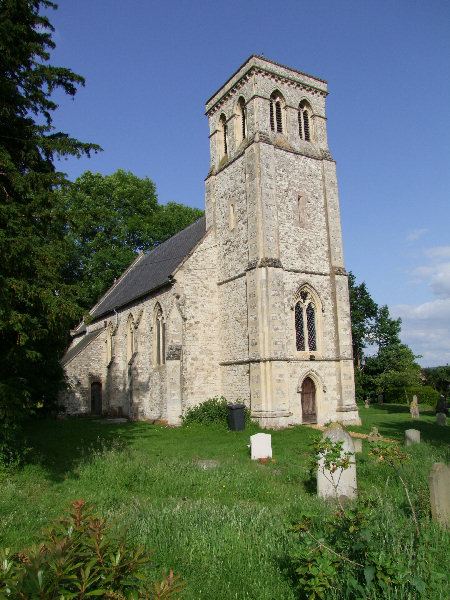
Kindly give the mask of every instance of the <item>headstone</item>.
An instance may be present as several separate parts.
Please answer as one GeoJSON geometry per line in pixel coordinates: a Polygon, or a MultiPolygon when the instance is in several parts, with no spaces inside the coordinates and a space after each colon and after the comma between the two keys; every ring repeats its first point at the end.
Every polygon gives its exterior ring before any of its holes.
{"type": "Polygon", "coordinates": [[[382,437],[379,433],[377,427],[372,427],[367,439],[368,442],[377,442],[382,441],[382,437]]]}
{"type": "Polygon", "coordinates": [[[272,458],[271,436],[270,434],[258,433],[250,437],[251,457],[252,460],[257,460],[261,458],[272,458]]]}
{"type": "Polygon", "coordinates": [[[445,526],[450,526],[450,470],[445,464],[440,462],[441,463],[435,463],[431,471],[429,478],[430,495],[432,516],[434,520],[445,526]]]}
{"type": "Polygon", "coordinates": [[[384,401],[384,399],[383,394],[379,394],[378,397],[378,404],[382,405],[384,401]]]}
{"type": "Polygon", "coordinates": [[[411,445],[415,443],[420,443],[420,431],[415,429],[407,429],[409,430],[405,430],[405,442],[407,446],[411,445]]]}
{"type": "Polygon", "coordinates": [[[445,396],[441,395],[436,408],[436,413],[443,413],[448,416],[448,404],[445,396]]]}
{"type": "MultiPolygon", "coordinates": [[[[319,458],[317,477],[317,493],[320,498],[336,498],[336,493],[340,499],[355,499],[357,495],[356,464],[353,455],[350,458],[350,466],[346,469],[338,468],[333,473],[323,468],[324,458],[319,458]],[[333,485],[337,486],[337,491],[333,485]]],[[[334,423],[323,432],[322,440],[328,438],[333,442],[343,442],[342,453],[351,452],[354,456],[354,444],[352,438],[339,423],[334,423]]]]}
{"type": "Polygon", "coordinates": [[[369,398],[366,397],[364,402],[366,410],[367,409],[370,407],[370,402],[369,398]]]}
{"type": "Polygon", "coordinates": [[[362,439],[360,438],[353,438],[354,448],[355,453],[361,453],[362,451],[362,439]]]}
{"type": "Polygon", "coordinates": [[[447,424],[447,418],[446,414],[442,412],[438,412],[437,414],[436,412],[436,423],[441,426],[446,426],[447,424]]]}
{"type": "Polygon", "coordinates": [[[414,419],[418,419],[420,416],[418,406],[418,402],[417,397],[415,394],[412,401],[410,405],[410,409],[411,417],[414,419]]]}

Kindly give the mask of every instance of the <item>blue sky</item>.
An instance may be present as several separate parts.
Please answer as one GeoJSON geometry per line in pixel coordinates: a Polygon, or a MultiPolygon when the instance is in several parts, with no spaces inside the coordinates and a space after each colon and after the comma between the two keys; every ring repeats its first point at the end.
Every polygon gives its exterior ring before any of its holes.
{"type": "Polygon", "coordinates": [[[86,78],[86,88],[81,88],[74,101],[60,94],[56,97],[61,106],[55,114],[55,127],[79,139],[99,143],[105,151],[89,159],[63,161],[60,167],[74,179],[86,170],[108,174],[120,168],[155,181],[160,202],[173,201],[204,208],[204,180],[209,167],[208,125],[204,112],[205,102],[251,54],[261,54],[272,60],[327,80],[330,94],[327,99],[328,135],[331,152],[337,163],[346,267],[365,283],[376,302],[388,305],[393,316],[403,318],[402,338],[421,358],[423,367],[450,363],[450,3],[446,0],[360,0],[210,1],[200,0],[61,0],[58,11],[48,13],[56,31],[51,63],[69,67],[86,78]]]}

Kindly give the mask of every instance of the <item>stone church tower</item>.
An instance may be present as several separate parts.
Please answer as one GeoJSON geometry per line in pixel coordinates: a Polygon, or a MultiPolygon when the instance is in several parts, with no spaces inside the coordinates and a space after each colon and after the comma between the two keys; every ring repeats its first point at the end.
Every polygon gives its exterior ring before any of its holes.
{"type": "Polygon", "coordinates": [[[264,427],[282,427],[294,423],[340,421],[358,424],[359,418],[355,402],[348,286],[344,262],[335,164],[328,149],[325,112],[327,82],[253,55],[206,104],[206,113],[209,119],[211,164],[206,183],[206,227],[214,230],[218,246],[218,278],[220,309],[222,388],[225,396],[232,397],[234,389],[249,386],[252,414],[264,427]]]}
{"type": "Polygon", "coordinates": [[[297,424],[336,421],[356,424],[360,422],[355,402],[348,283],[344,265],[335,164],[328,149],[325,114],[326,82],[258,56],[251,56],[207,103],[206,112],[209,120],[211,159],[206,185],[206,215],[144,256],[140,255],[91,310],[90,324],[81,323],[72,333],[73,341],[62,360],[69,385],[60,400],[68,414],[121,414],[131,418],[177,424],[189,408],[214,396],[225,396],[229,402],[244,401],[263,428],[279,428],[297,424]]]}

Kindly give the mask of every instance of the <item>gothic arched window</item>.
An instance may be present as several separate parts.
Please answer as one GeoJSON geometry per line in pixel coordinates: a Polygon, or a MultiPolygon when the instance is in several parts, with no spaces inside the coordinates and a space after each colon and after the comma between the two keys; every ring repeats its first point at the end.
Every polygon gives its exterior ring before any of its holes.
{"type": "Polygon", "coordinates": [[[295,310],[294,318],[295,322],[296,351],[317,351],[318,347],[317,340],[317,303],[308,290],[304,289],[296,295],[295,310]]]}
{"type": "Polygon", "coordinates": [[[299,104],[298,115],[299,135],[301,139],[307,141],[311,141],[312,137],[311,132],[311,117],[312,113],[311,108],[307,101],[304,100],[299,104]]]}
{"type": "Polygon", "coordinates": [[[284,106],[284,101],[282,95],[278,92],[273,92],[270,98],[270,126],[272,131],[276,131],[278,133],[283,133],[283,115],[282,110],[284,106]]]}
{"type": "Polygon", "coordinates": [[[165,323],[161,307],[158,303],[155,308],[154,331],[154,348],[155,364],[159,366],[165,364],[165,323]]]}
{"type": "Polygon", "coordinates": [[[107,349],[107,353],[106,362],[107,366],[109,366],[112,360],[113,356],[113,327],[111,323],[110,323],[106,331],[107,337],[106,341],[107,349]]]}

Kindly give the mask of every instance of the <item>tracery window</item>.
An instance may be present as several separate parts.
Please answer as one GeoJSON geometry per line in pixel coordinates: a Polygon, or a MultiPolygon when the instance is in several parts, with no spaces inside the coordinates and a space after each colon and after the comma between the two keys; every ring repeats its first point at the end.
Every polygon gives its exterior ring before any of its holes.
{"type": "Polygon", "coordinates": [[[316,303],[310,292],[306,290],[302,290],[298,295],[295,305],[295,321],[296,347],[297,351],[317,351],[317,308],[316,303]]]}
{"type": "Polygon", "coordinates": [[[154,344],[155,364],[159,366],[165,364],[165,323],[161,307],[158,303],[155,308],[155,315],[154,338],[154,344]]]}
{"type": "Polygon", "coordinates": [[[278,133],[283,133],[283,118],[282,109],[284,104],[284,100],[279,92],[273,92],[270,98],[270,126],[272,131],[276,131],[278,133]]]}
{"type": "Polygon", "coordinates": [[[301,139],[307,141],[311,141],[311,116],[312,112],[310,106],[306,100],[305,100],[300,103],[298,111],[298,115],[299,135],[301,139]]]}

